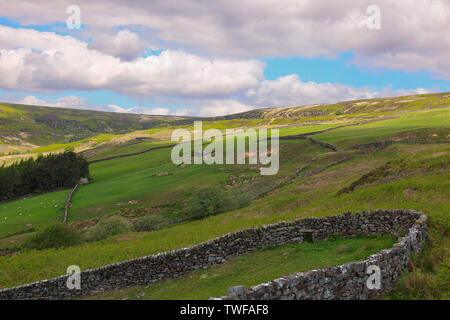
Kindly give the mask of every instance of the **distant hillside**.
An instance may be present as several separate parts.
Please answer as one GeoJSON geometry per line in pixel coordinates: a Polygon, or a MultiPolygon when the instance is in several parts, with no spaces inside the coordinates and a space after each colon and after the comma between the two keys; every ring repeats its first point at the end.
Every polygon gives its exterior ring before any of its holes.
{"type": "Polygon", "coordinates": [[[201,118],[193,117],[159,116],[130,114],[84,110],[22,105],[5,103],[0,103],[0,154],[22,153],[52,144],[65,144],[93,137],[100,134],[121,134],[158,127],[182,125],[191,123],[196,119],[208,121],[257,119],[263,120],[272,125],[282,125],[299,121],[308,122],[335,121],[358,117],[376,117],[399,112],[438,108],[450,106],[450,92],[433,94],[415,95],[398,97],[361,100],[315,105],[257,109],[235,114],[216,117],[207,117],[201,118]]]}
{"type": "Polygon", "coordinates": [[[308,117],[313,118],[328,117],[341,114],[351,116],[356,114],[360,115],[364,114],[368,116],[375,114],[391,113],[394,112],[428,109],[450,106],[450,92],[404,96],[387,98],[382,98],[358,100],[343,102],[332,104],[324,104],[304,106],[296,106],[276,108],[268,108],[253,110],[236,114],[210,118],[214,120],[252,119],[289,118],[297,118],[308,117]]]}
{"type": "Polygon", "coordinates": [[[168,116],[157,116],[117,113],[37,106],[32,106],[4,103],[0,103],[0,145],[16,145],[22,148],[29,147],[47,145],[53,143],[66,143],[88,138],[101,133],[120,134],[136,130],[143,130],[166,124],[181,124],[193,122],[186,117],[168,116]]]}

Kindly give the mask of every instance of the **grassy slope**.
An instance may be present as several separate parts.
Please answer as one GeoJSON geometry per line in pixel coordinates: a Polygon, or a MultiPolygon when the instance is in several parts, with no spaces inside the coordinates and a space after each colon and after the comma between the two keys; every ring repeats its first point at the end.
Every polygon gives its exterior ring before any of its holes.
{"type": "MultiPolygon", "coordinates": [[[[0,103],[0,153],[20,152],[35,149],[33,144],[41,146],[38,152],[53,151],[72,145],[77,146],[83,143],[83,139],[94,137],[98,134],[111,134],[129,132],[134,130],[154,128],[152,133],[159,135],[167,127],[171,127],[174,123],[178,126],[192,122],[193,118],[187,118],[163,116],[150,116],[101,112],[84,110],[78,110],[0,103]]],[[[203,118],[206,128],[210,125],[218,129],[272,125],[296,125],[309,122],[332,121],[351,121],[363,117],[371,117],[391,114],[396,112],[445,107],[450,105],[450,93],[445,93],[432,94],[342,102],[334,104],[253,110],[239,114],[213,118],[203,118]],[[343,115],[335,116],[338,110],[342,111],[343,115]]],[[[164,138],[169,139],[168,135],[163,133],[164,138]]]]}
{"type": "MultiPolygon", "coordinates": [[[[448,248],[448,214],[450,205],[444,199],[448,198],[449,179],[442,179],[442,172],[433,168],[426,174],[421,173],[395,181],[366,187],[340,197],[336,197],[336,192],[368,171],[381,165],[392,158],[394,154],[411,154],[413,158],[433,159],[441,164],[448,160],[448,149],[439,156],[434,156],[443,152],[440,146],[415,147],[395,145],[380,152],[371,159],[357,158],[332,169],[306,179],[299,179],[292,184],[242,210],[223,214],[198,221],[188,222],[155,232],[132,234],[125,239],[119,236],[101,242],[60,250],[46,250],[38,252],[25,252],[20,255],[0,258],[0,286],[5,287],[58,275],[65,272],[67,265],[76,264],[85,269],[144,255],[183,247],[204,241],[238,229],[302,217],[334,214],[347,210],[362,210],[380,208],[413,208],[427,213],[430,218],[430,235],[435,244],[431,250],[441,247],[448,248]]],[[[443,269],[441,265],[448,253],[433,255],[437,260],[434,264],[434,271],[428,275],[430,285],[443,269]]],[[[434,296],[440,297],[444,292],[438,289],[434,296]]]]}
{"type": "MultiPolygon", "coordinates": [[[[181,201],[191,194],[194,189],[207,185],[226,184],[229,174],[253,177],[258,173],[257,167],[220,165],[192,165],[184,168],[171,164],[170,158],[171,149],[162,149],[130,157],[117,159],[91,164],[89,168],[94,181],[90,184],[80,187],[73,199],[73,204],[70,210],[69,221],[80,221],[117,212],[120,208],[135,209],[146,207],[172,205],[181,201]],[[163,172],[171,172],[169,176],[155,176],[163,172]],[[136,200],[136,204],[127,204],[131,200],[136,200]],[[217,169],[222,167],[223,171],[217,169]]],[[[63,214],[63,204],[70,190],[47,193],[43,195],[26,198],[0,204],[0,237],[19,231],[27,229],[26,225],[32,223],[34,227],[41,228],[59,221],[63,214]]],[[[261,188],[257,188],[257,192],[265,186],[290,174],[302,164],[307,164],[312,156],[316,156],[323,151],[320,147],[313,145],[302,140],[284,142],[281,147],[281,163],[280,174],[274,177],[268,176],[263,179],[267,182],[261,188]],[[303,153],[297,153],[300,148],[303,153]]],[[[112,149],[108,148],[105,152],[95,156],[93,159],[106,157],[119,154],[136,152],[164,144],[160,142],[143,142],[143,143],[112,149]]],[[[314,131],[318,129],[314,127],[309,129],[314,131]]],[[[301,132],[308,132],[301,128],[301,132]]]]}
{"type": "Polygon", "coordinates": [[[102,112],[86,110],[80,110],[21,105],[5,103],[0,103],[0,144],[21,144],[27,142],[43,146],[55,143],[65,144],[71,141],[75,141],[101,134],[108,133],[108,134],[123,133],[135,130],[143,129],[147,129],[176,121],[182,121],[186,119],[181,117],[137,115],[131,114],[123,114],[108,112],[102,112]]]}
{"type": "Polygon", "coordinates": [[[232,286],[241,285],[248,287],[272,280],[287,274],[332,266],[354,261],[361,261],[367,256],[386,248],[390,248],[397,241],[391,236],[378,236],[367,238],[349,238],[312,244],[308,243],[293,244],[276,247],[260,251],[249,253],[208,268],[196,271],[176,279],[167,280],[144,287],[137,287],[108,292],[87,297],[87,299],[138,299],[144,295],[143,299],[160,299],[164,300],[191,299],[204,299],[226,295],[227,289],[232,286]]]}
{"type": "Polygon", "coordinates": [[[114,156],[129,154],[140,152],[153,148],[170,144],[170,142],[166,141],[146,141],[138,143],[128,143],[121,145],[107,145],[102,147],[95,150],[85,152],[85,156],[90,160],[95,160],[102,159],[114,156]]]}
{"type": "Polygon", "coordinates": [[[92,164],[94,183],[82,187],[74,197],[70,221],[87,219],[115,212],[119,208],[124,205],[128,208],[134,208],[143,206],[147,207],[172,203],[175,198],[180,198],[184,197],[176,193],[184,193],[189,194],[193,185],[211,185],[226,181],[226,176],[224,172],[217,170],[217,166],[190,166],[183,169],[167,162],[167,157],[170,157],[170,150],[158,150],[153,153],[136,156],[131,159],[127,158],[92,164]],[[133,199],[139,203],[131,206],[122,203],[133,199]],[[170,171],[171,175],[161,177],[156,174],[170,171]],[[126,162],[130,164],[125,166],[126,162]],[[154,163],[159,160],[159,163],[154,163]]]}
{"type": "Polygon", "coordinates": [[[7,202],[0,204],[0,237],[20,231],[30,229],[31,227],[39,229],[61,221],[64,213],[64,208],[65,202],[70,190],[62,190],[54,192],[39,195],[30,197],[25,197],[18,200],[7,202]]]}
{"type": "MultiPolygon", "coordinates": [[[[392,136],[401,132],[417,130],[417,129],[438,128],[450,128],[450,108],[443,108],[443,109],[419,111],[408,113],[397,114],[395,118],[386,120],[369,123],[357,126],[341,128],[334,131],[330,131],[316,135],[315,138],[321,140],[331,143],[335,143],[340,147],[347,147],[356,144],[360,144],[387,139],[392,136]]],[[[445,136],[439,140],[447,140],[450,138],[445,136]]]]}
{"type": "MultiPolygon", "coordinates": [[[[25,252],[17,256],[0,257],[0,288],[63,274],[67,265],[78,264],[84,269],[139,256],[182,247],[204,241],[231,231],[262,224],[308,216],[320,216],[338,213],[347,210],[364,210],[378,208],[411,208],[423,211],[429,216],[431,242],[416,262],[416,269],[402,280],[402,286],[391,297],[426,297],[447,298],[448,272],[448,214],[450,207],[448,203],[449,177],[448,173],[449,149],[447,145],[421,145],[395,144],[367,158],[356,157],[317,175],[306,178],[297,178],[293,183],[278,189],[266,197],[255,202],[247,208],[198,221],[189,222],[151,233],[135,233],[125,237],[116,237],[101,242],[60,250],[47,250],[39,252],[25,252]],[[407,157],[409,166],[399,165],[394,175],[360,187],[353,192],[337,197],[335,193],[366,173],[393,159],[407,157]]],[[[364,143],[388,138],[409,137],[411,130],[419,128],[432,128],[424,134],[421,130],[412,132],[412,137],[430,140],[448,140],[448,109],[401,114],[395,119],[339,129],[314,136],[315,138],[344,147],[357,143],[364,143]],[[439,131],[439,137],[430,136],[439,131]]],[[[118,179],[116,184],[126,190],[123,181],[133,182],[133,171],[156,169],[145,167],[146,161],[155,161],[155,165],[166,156],[161,150],[161,159],[156,153],[149,157],[124,158],[122,163],[117,160],[105,162],[94,171],[97,176],[98,186],[110,176],[118,174],[110,179],[118,179]]],[[[301,162],[293,157],[292,150],[288,148],[286,156],[293,164],[286,166],[285,172],[299,167],[313,155],[318,159],[310,167],[330,164],[346,153],[333,153],[328,150],[311,150],[305,154],[301,162]]],[[[110,190],[120,197],[120,189],[110,190]]],[[[170,180],[175,175],[158,178],[170,180]]],[[[304,145],[297,151],[301,157],[304,145]]],[[[87,195],[79,199],[90,200],[87,195]]],[[[288,142],[295,147],[297,142],[288,142]]],[[[161,169],[165,168],[162,160],[161,169]]]]}
{"type": "Polygon", "coordinates": [[[430,94],[383,98],[358,100],[313,106],[287,107],[286,108],[264,109],[260,111],[260,118],[291,118],[302,117],[303,122],[312,118],[321,119],[336,118],[335,113],[339,110],[343,112],[342,117],[347,117],[372,116],[378,114],[382,114],[386,115],[398,112],[447,107],[450,105],[450,92],[430,94]]]}

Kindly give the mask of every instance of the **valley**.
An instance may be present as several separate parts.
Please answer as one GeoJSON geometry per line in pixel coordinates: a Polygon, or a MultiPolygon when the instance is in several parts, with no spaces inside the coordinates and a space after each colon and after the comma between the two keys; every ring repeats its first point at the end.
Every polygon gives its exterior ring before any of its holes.
{"type": "MultiPolygon", "coordinates": [[[[321,217],[351,211],[400,208],[417,210],[428,214],[429,240],[423,253],[413,261],[409,273],[405,273],[393,292],[384,298],[448,298],[449,219],[450,93],[435,94],[345,102],[334,104],[254,110],[246,113],[213,118],[180,118],[127,115],[123,123],[106,113],[85,111],[75,120],[71,111],[56,110],[55,117],[47,121],[50,109],[30,107],[0,104],[0,137],[3,150],[19,147],[19,154],[1,155],[0,160],[6,166],[22,158],[71,150],[84,155],[90,163],[91,183],[80,186],[72,199],[66,226],[86,235],[101,221],[114,217],[122,218],[132,227],[123,232],[95,241],[90,240],[70,247],[39,250],[22,249],[21,245],[40,231],[62,221],[65,203],[71,189],[25,196],[15,200],[0,203],[0,289],[63,275],[68,265],[78,265],[84,270],[151,254],[187,247],[237,230],[306,217],[321,217]],[[260,165],[212,164],[175,165],[171,161],[171,132],[178,128],[193,129],[193,120],[203,120],[203,129],[241,129],[278,128],[280,133],[279,172],[272,176],[260,176],[260,165]],[[206,187],[218,188],[237,200],[241,194],[249,195],[244,204],[200,219],[193,218],[188,209],[190,200],[196,192],[206,187]],[[144,216],[153,219],[151,230],[139,231],[135,228],[144,216]],[[19,118],[24,123],[33,118],[33,125],[20,127],[13,125],[19,118]],[[93,129],[84,117],[106,124],[93,129]],[[69,137],[64,132],[73,131],[74,125],[79,126],[79,135],[69,137]],[[34,132],[26,139],[21,132],[34,132]],[[21,141],[4,139],[15,136],[21,141]],[[37,133],[39,129],[39,139],[32,139],[37,133]],[[37,144],[29,150],[28,144],[37,144]]],[[[210,296],[221,296],[230,284],[249,286],[289,273],[363,259],[367,255],[392,246],[388,239],[354,238],[329,242],[293,245],[252,253],[179,279],[154,284],[147,288],[136,288],[107,292],[96,297],[107,298],[142,298],[141,292],[145,292],[145,299],[206,299],[210,296]],[[347,254],[335,254],[341,244],[351,247],[347,254]],[[261,272],[261,276],[250,277],[265,264],[266,258],[270,261],[261,272]],[[193,280],[203,282],[196,290],[192,289],[193,280]],[[303,255],[310,250],[306,265],[303,255]],[[215,290],[211,284],[221,283],[215,290]],[[362,252],[357,247],[370,248],[362,252]],[[281,263],[287,267],[279,269],[281,263]]]]}

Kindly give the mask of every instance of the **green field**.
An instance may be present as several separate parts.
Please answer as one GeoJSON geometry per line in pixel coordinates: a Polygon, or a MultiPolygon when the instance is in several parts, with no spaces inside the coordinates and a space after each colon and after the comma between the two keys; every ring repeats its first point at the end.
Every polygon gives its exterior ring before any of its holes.
{"type": "MultiPolygon", "coordinates": [[[[449,210],[448,195],[449,186],[448,172],[442,171],[448,163],[448,146],[443,153],[439,146],[429,146],[424,150],[413,152],[415,148],[398,145],[387,148],[371,160],[356,158],[327,171],[306,179],[300,179],[244,209],[207,218],[202,220],[183,223],[162,230],[145,233],[133,233],[126,237],[118,236],[100,242],[59,250],[28,251],[15,256],[0,257],[0,285],[4,287],[50,277],[63,273],[68,264],[76,264],[85,269],[131,258],[188,246],[243,228],[309,216],[323,216],[338,213],[347,210],[353,211],[380,208],[412,208],[425,212],[430,218],[430,236],[436,244],[432,250],[442,250],[441,245],[448,244],[448,214],[449,210]],[[431,168],[427,174],[423,174],[421,166],[415,163],[411,166],[421,169],[400,180],[366,187],[341,197],[336,196],[337,191],[355,180],[369,169],[377,167],[391,159],[393,154],[409,154],[416,159],[433,159],[431,168]]],[[[446,256],[438,258],[435,266],[438,274],[446,256]]],[[[436,276],[430,273],[431,279],[436,276]]]]}
{"type": "MultiPolygon", "coordinates": [[[[389,119],[370,123],[359,126],[340,128],[336,130],[318,134],[315,138],[331,143],[335,143],[340,147],[347,147],[356,144],[360,144],[387,139],[402,132],[408,132],[416,130],[430,129],[434,128],[438,130],[442,128],[446,129],[450,128],[450,107],[441,109],[418,111],[408,113],[396,114],[394,119],[389,119]]],[[[435,140],[449,140],[448,136],[443,134],[432,138],[435,140]]],[[[429,134],[435,133],[431,131],[429,134]]]]}
{"type": "MultiPolygon", "coordinates": [[[[316,120],[322,117],[328,122],[305,123],[312,115],[296,118],[269,118],[288,111],[273,109],[261,111],[261,119],[221,119],[217,124],[219,129],[258,126],[290,125],[280,129],[280,136],[302,134],[370,120],[376,121],[336,129],[310,136],[317,140],[333,144],[342,150],[335,152],[304,139],[280,140],[280,171],[275,176],[260,176],[257,165],[190,165],[185,167],[173,165],[170,160],[170,148],[90,164],[92,183],[81,186],[75,195],[69,213],[69,224],[83,223],[99,217],[127,212],[129,219],[146,214],[156,214],[175,222],[185,219],[184,204],[194,191],[206,186],[220,186],[236,194],[247,193],[257,198],[247,207],[198,220],[178,222],[159,230],[148,232],[133,232],[64,249],[25,250],[15,254],[0,256],[0,288],[23,284],[64,274],[67,266],[74,264],[86,269],[124,260],[193,245],[240,229],[304,217],[333,215],[347,211],[400,208],[422,211],[429,217],[429,240],[423,253],[412,262],[413,271],[404,275],[393,293],[384,298],[425,298],[448,299],[449,260],[450,164],[450,129],[448,97],[442,93],[439,100],[436,95],[392,98],[373,102],[356,102],[314,107],[316,120]],[[349,146],[385,140],[396,141],[382,149],[369,148],[346,150],[349,146]],[[333,114],[340,108],[346,113],[340,117],[333,114]],[[346,189],[353,184],[357,185],[351,192],[346,189]]],[[[158,284],[146,290],[146,298],[183,297],[184,292],[191,297],[201,298],[207,295],[223,295],[227,282],[232,280],[247,285],[310,267],[291,255],[297,248],[288,246],[239,258],[235,261],[194,274],[189,277],[158,284]],[[253,269],[246,269],[247,276],[234,278],[235,270],[253,263],[255,268],[261,267],[265,258],[276,260],[277,252],[287,252],[290,269],[279,269],[276,262],[267,265],[259,278],[252,278],[253,269]],[[207,291],[215,280],[222,293],[207,291]],[[200,288],[190,288],[196,276],[202,281],[200,288]]],[[[25,235],[6,236],[34,228],[39,230],[62,220],[64,201],[70,191],[64,190],[24,198],[0,204],[0,246],[13,248],[25,239],[25,235]]],[[[86,153],[90,160],[130,154],[170,143],[160,137],[169,137],[175,126],[147,130],[156,137],[140,142],[130,140],[123,144],[104,144],[86,153]]],[[[105,297],[135,297],[140,287],[129,291],[105,293],[105,297]]],[[[338,263],[338,256],[322,261],[319,254],[310,260],[320,266],[338,263]]],[[[215,122],[208,122],[203,128],[212,128],[215,122]]],[[[293,108],[295,112],[305,112],[305,108],[293,108]]],[[[376,246],[376,240],[366,240],[376,246]]],[[[179,127],[190,128],[187,123],[179,127]]],[[[358,259],[365,258],[362,251],[358,259]]]]}
{"type": "Polygon", "coordinates": [[[15,201],[5,202],[0,204],[0,237],[2,237],[17,232],[29,229],[32,227],[39,229],[55,223],[62,221],[64,213],[64,206],[70,190],[64,190],[60,191],[54,192],[29,197],[25,197],[15,201]]]}
{"type": "MultiPolygon", "coordinates": [[[[69,222],[80,221],[114,213],[121,208],[134,209],[142,207],[169,206],[176,206],[196,189],[206,185],[226,184],[228,174],[243,175],[250,178],[258,173],[258,169],[250,166],[218,165],[191,165],[185,168],[172,164],[170,160],[171,148],[152,151],[138,155],[90,164],[90,170],[93,180],[91,184],[80,187],[73,199],[73,204],[70,209],[69,222]],[[170,172],[169,176],[156,176],[164,172],[170,172]],[[137,204],[128,204],[130,200],[137,201],[137,204]]],[[[31,197],[0,204],[0,219],[6,220],[10,219],[9,223],[3,222],[8,227],[0,229],[0,237],[8,234],[26,229],[25,225],[31,223],[39,228],[60,221],[63,214],[63,206],[69,190],[48,193],[44,196],[31,197]],[[56,202],[51,208],[49,202],[56,202]],[[19,214],[26,214],[26,220],[19,214]]],[[[280,175],[275,177],[268,176],[258,184],[267,186],[269,182],[288,175],[298,167],[300,163],[307,164],[312,156],[319,157],[323,149],[301,140],[283,142],[280,149],[282,159],[280,171],[280,175]],[[302,149],[301,153],[297,153],[296,149],[302,149]]],[[[144,142],[137,144],[116,148],[112,150],[109,146],[106,151],[92,158],[93,160],[118,155],[138,152],[162,145],[167,145],[168,142],[144,142]]],[[[169,212],[171,218],[183,218],[180,214],[169,212]]],[[[312,126],[308,132],[317,130],[316,126],[312,126]]],[[[263,190],[254,187],[256,194],[263,190]]],[[[289,134],[299,134],[292,130],[289,134]]],[[[307,132],[302,128],[301,132],[307,132]]]]}

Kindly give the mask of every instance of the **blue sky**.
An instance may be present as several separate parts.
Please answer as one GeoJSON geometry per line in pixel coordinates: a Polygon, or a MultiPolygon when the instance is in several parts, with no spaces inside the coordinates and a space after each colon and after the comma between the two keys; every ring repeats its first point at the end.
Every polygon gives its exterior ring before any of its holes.
{"type": "Polygon", "coordinates": [[[267,79],[274,80],[279,77],[292,73],[296,73],[304,81],[327,82],[336,82],[352,86],[358,88],[367,86],[382,89],[383,87],[390,86],[394,89],[414,89],[419,87],[428,88],[434,88],[439,91],[450,91],[450,81],[443,79],[439,79],[431,73],[426,71],[416,72],[407,72],[399,70],[392,70],[385,68],[356,67],[352,61],[354,54],[351,52],[346,52],[338,55],[335,59],[319,58],[307,58],[289,57],[266,59],[262,59],[267,65],[265,71],[265,76],[267,79]]]}
{"type": "MultiPolygon", "coordinates": [[[[330,8],[323,2],[300,1],[303,5],[318,6],[330,21],[324,27],[323,16],[316,17],[316,10],[306,11],[299,10],[298,17],[275,15],[276,2],[264,12],[253,13],[250,6],[246,12],[240,12],[224,4],[211,4],[209,15],[184,6],[176,7],[172,0],[153,8],[144,4],[125,10],[119,1],[98,2],[118,14],[109,17],[96,7],[91,7],[87,1],[80,1],[81,12],[90,12],[89,19],[82,19],[82,30],[68,30],[66,23],[67,13],[44,5],[38,7],[28,1],[18,1],[16,8],[12,3],[5,13],[0,9],[0,41],[2,53],[0,63],[5,79],[0,81],[0,100],[13,102],[120,112],[153,113],[188,115],[217,115],[270,106],[297,105],[418,93],[450,91],[450,65],[442,52],[449,44],[448,33],[438,25],[448,21],[439,16],[433,17],[434,11],[422,12],[420,7],[408,13],[424,24],[416,23],[411,33],[421,39],[420,43],[406,34],[407,29],[394,18],[402,13],[381,10],[384,24],[380,30],[368,30],[360,26],[365,13],[363,7],[349,7],[330,8]],[[295,38],[283,26],[290,23],[294,29],[301,24],[302,36],[295,38]],[[428,18],[437,22],[435,31],[429,31],[428,18]],[[169,22],[181,12],[184,14],[182,22],[169,22]],[[329,37],[315,31],[319,28],[329,28],[329,37]],[[343,21],[350,24],[352,33],[347,35],[349,27],[342,28],[343,21]],[[318,26],[308,31],[311,21],[318,26]],[[267,15],[266,22],[258,14],[267,15]]],[[[450,11],[448,4],[442,1],[443,8],[450,11]]]]}

